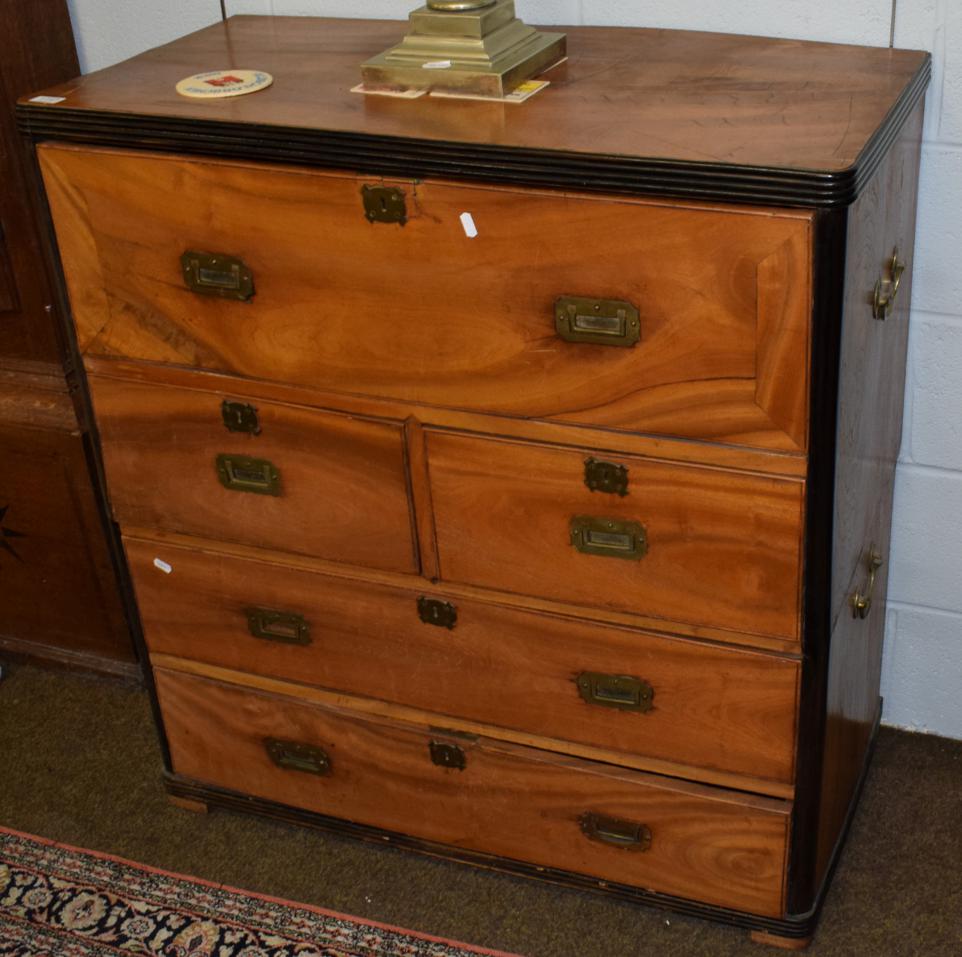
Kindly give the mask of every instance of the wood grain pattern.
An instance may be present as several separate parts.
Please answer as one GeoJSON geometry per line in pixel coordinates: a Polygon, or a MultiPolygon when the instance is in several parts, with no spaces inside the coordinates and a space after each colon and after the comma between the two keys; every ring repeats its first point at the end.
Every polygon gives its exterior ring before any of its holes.
{"type": "Polygon", "coordinates": [[[294,700],[158,669],[157,681],[176,773],[288,804],[459,846],[514,857],[768,915],[780,915],[789,804],[611,768],[492,741],[428,734],[404,725],[362,718],[343,710],[306,706],[294,700]],[[636,854],[587,840],[578,827],[579,817],[589,811],[644,824],[653,832],[650,850],[636,854]],[[265,753],[265,737],[323,746],[331,761],[331,774],[325,777],[276,768],[265,753]],[[463,771],[433,765],[427,745],[434,739],[462,747],[468,764],[463,771]]]}
{"type": "Polygon", "coordinates": [[[605,606],[748,632],[796,639],[799,633],[800,558],[803,484],[699,468],[669,466],[623,456],[613,458],[629,468],[629,494],[624,497],[590,492],[584,483],[585,453],[431,432],[427,438],[442,578],[580,604],[605,606]],[[639,522],[646,527],[650,550],[639,562],[580,553],[569,542],[569,520],[581,514],[639,522]]]}
{"type": "Polygon", "coordinates": [[[895,468],[901,443],[905,375],[914,252],[923,109],[919,107],[871,188],[850,211],[840,378],[838,463],[836,473],[835,539],[833,556],[832,627],[828,679],[817,875],[824,876],[848,810],[878,714],[895,468]],[[876,280],[884,273],[896,247],[908,265],[900,286],[893,313],[884,323],[873,318],[870,303],[876,280]],[[849,600],[856,589],[864,590],[867,581],[866,554],[873,544],[885,561],[878,573],[871,611],[866,620],[853,620],[849,600]]]}
{"type": "Polygon", "coordinates": [[[397,42],[407,29],[401,21],[236,17],[111,68],[73,81],[51,90],[68,98],[52,112],[131,114],[161,119],[167,127],[209,121],[373,137],[573,153],[592,158],[601,156],[786,168],[799,171],[844,172],[856,161],[908,83],[927,59],[919,52],[681,31],[611,28],[567,28],[569,61],[550,73],[551,87],[516,110],[497,103],[427,99],[402,101],[381,97],[362,98],[349,91],[359,82],[359,63],[397,42]],[[211,62],[237,66],[254,63],[283,80],[261,95],[209,103],[177,96],[174,85],[183,77],[210,69],[211,62]]]}
{"type": "Polygon", "coordinates": [[[410,217],[405,227],[369,224],[362,212],[359,178],[300,170],[44,146],[40,155],[63,258],[82,352],[182,365],[437,406],[660,434],[677,435],[796,452],[805,444],[807,343],[811,306],[809,213],[711,208],[429,182],[404,182],[410,217]],[[641,342],[630,348],[565,342],[555,331],[554,304],[564,294],[635,302],[641,313],[641,342]],[[180,255],[188,249],[235,254],[254,270],[257,293],[249,304],[192,294],[181,279],[180,255]],[[481,235],[467,239],[459,217],[470,209],[481,235]]]}
{"type": "Polygon", "coordinates": [[[150,651],[371,697],[429,711],[638,756],[685,764],[792,784],[798,661],[763,654],[725,649],[646,633],[561,619],[479,602],[457,600],[458,621],[453,630],[427,625],[417,615],[417,597],[434,595],[430,589],[404,590],[358,581],[348,582],[264,562],[218,556],[156,542],[125,541],[147,643],[150,651]],[[653,709],[642,715],[584,703],[574,681],[585,671],[641,677],[655,689],[653,709]],[[249,633],[246,610],[253,606],[302,615],[310,625],[312,645],[298,646],[258,639],[249,633]],[[157,556],[175,568],[166,576],[152,565],[157,556]]]}
{"type": "Polygon", "coordinates": [[[409,512],[400,424],[365,420],[280,404],[257,403],[261,435],[228,432],[222,420],[221,405],[225,399],[247,402],[244,396],[155,388],[90,377],[90,383],[102,443],[111,505],[118,521],[293,551],[394,571],[417,572],[409,512]],[[280,473],[281,495],[275,496],[228,490],[219,481],[215,460],[220,453],[270,460],[280,473]]]}
{"type": "Polygon", "coordinates": [[[806,455],[799,453],[783,453],[722,444],[693,442],[666,437],[625,432],[469,412],[341,393],[335,393],[318,386],[297,386],[286,383],[241,379],[216,373],[127,360],[86,357],[83,363],[88,374],[134,382],[215,392],[239,392],[256,399],[311,406],[371,418],[405,420],[412,417],[425,426],[437,426],[462,431],[564,445],[573,443],[600,453],[634,454],[665,461],[701,464],[793,478],[804,478],[807,473],[806,455]]]}
{"type": "Polygon", "coordinates": [[[637,610],[630,612],[599,606],[574,605],[566,602],[550,600],[531,595],[501,592],[464,583],[438,580],[426,585],[423,576],[382,571],[296,553],[190,536],[157,529],[126,525],[123,532],[127,539],[159,543],[201,551],[211,556],[214,561],[236,556],[256,561],[266,561],[293,569],[300,569],[347,582],[361,581],[405,590],[430,588],[432,594],[454,602],[461,600],[495,603],[506,607],[577,621],[593,621],[618,627],[675,635],[726,646],[747,647],[797,659],[802,655],[797,640],[740,632],[681,621],[668,621],[637,610]]]}

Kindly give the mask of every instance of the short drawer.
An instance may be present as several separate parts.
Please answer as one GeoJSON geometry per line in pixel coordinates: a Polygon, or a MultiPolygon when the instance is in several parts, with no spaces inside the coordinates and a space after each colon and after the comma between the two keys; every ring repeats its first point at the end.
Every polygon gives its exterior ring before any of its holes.
{"type": "Polygon", "coordinates": [[[626,456],[595,456],[588,452],[434,432],[428,436],[428,455],[441,578],[589,606],[601,606],[691,624],[795,640],[799,633],[803,482],[689,465],[678,465],[626,456]]]}
{"type": "Polygon", "coordinates": [[[644,768],[646,759],[791,784],[793,775],[798,661],[746,650],[732,649],[438,594],[334,577],[321,573],[160,542],[125,540],[147,643],[152,652],[346,692],[490,725],[610,750],[614,761],[629,755],[644,768]],[[153,564],[158,557],[170,574],[153,564]]]}
{"type": "Polygon", "coordinates": [[[790,804],[615,768],[482,738],[453,737],[417,726],[363,717],[325,703],[279,694],[161,669],[156,672],[159,697],[175,774],[291,806],[473,851],[560,869],[772,917],[781,914],[790,804]]]}
{"type": "Polygon", "coordinates": [[[411,527],[401,426],[395,423],[362,419],[280,404],[248,400],[241,396],[137,383],[97,376],[89,378],[102,445],[110,500],[115,517],[122,525],[153,528],[311,555],[393,571],[417,571],[411,527]],[[238,431],[247,416],[257,418],[252,431],[238,431]]]}
{"type": "Polygon", "coordinates": [[[42,146],[40,152],[82,351],[89,356],[123,356],[422,404],[796,451],[806,447],[811,277],[811,212],[720,207],[426,181],[393,184],[406,200],[405,225],[368,222],[361,187],[377,180],[315,171],[118,151],[42,146]],[[463,213],[471,213],[477,236],[466,236],[463,213]]]}

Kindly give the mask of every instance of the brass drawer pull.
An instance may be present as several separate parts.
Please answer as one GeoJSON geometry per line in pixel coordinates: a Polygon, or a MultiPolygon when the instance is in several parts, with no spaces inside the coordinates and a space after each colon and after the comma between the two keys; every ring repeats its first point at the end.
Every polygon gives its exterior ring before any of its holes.
{"type": "Polygon", "coordinates": [[[245,612],[248,622],[248,629],[254,637],[279,643],[297,645],[311,645],[310,624],[299,614],[281,612],[263,608],[247,608],[245,612]]]}
{"type": "Polygon", "coordinates": [[[863,620],[867,618],[872,608],[873,596],[878,570],[883,566],[883,558],[873,543],[868,550],[865,557],[868,573],[868,579],[864,589],[857,589],[850,599],[853,617],[863,620]]]}
{"type": "Polygon", "coordinates": [[[640,560],[648,551],[647,533],[645,527],[638,522],[587,516],[574,516],[570,523],[570,534],[571,542],[578,551],[587,554],[634,560],[640,560]]]}
{"type": "Polygon", "coordinates": [[[648,682],[632,676],[616,675],[592,672],[582,672],[575,681],[580,695],[587,703],[627,711],[646,713],[653,708],[654,689],[648,682]]]}
{"type": "Polygon", "coordinates": [[[641,852],[650,849],[652,837],[650,829],[645,825],[610,817],[593,812],[585,812],[580,819],[581,830],[588,839],[630,851],[641,852]]]}
{"type": "Polygon", "coordinates": [[[634,346],[640,339],[640,321],[638,308],[626,301],[593,299],[576,297],[561,297],[555,303],[556,330],[564,341],[626,347],[634,346]]]}
{"type": "Polygon", "coordinates": [[[331,762],[326,752],[319,747],[303,743],[273,738],[265,738],[264,743],[268,755],[274,764],[283,769],[302,772],[319,776],[325,776],[331,774],[331,762]]]}
{"type": "Polygon", "coordinates": [[[281,496],[280,473],[270,461],[231,454],[219,454],[216,459],[216,468],[219,480],[225,488],[235,491],[274,496],[281,496]]]}
{"type": "Polygon", "coordinates": [[[188,250],[182,255],[181,262],[184,280],[188,289],[196,294],[249,302],[255,291],[252,271],[238,258],[224,254],[215,254],[188,250]]]}
{"type": "Polygon", "coordinates": [[[876,283],[873,302],[873,315],[875,319],[882,321],[886,320],[894,307],[895,302],[905,270],[906,264],[900,258],[899,250],[896,248],[889,266],[889,278],[881,277],[876,283]]]}

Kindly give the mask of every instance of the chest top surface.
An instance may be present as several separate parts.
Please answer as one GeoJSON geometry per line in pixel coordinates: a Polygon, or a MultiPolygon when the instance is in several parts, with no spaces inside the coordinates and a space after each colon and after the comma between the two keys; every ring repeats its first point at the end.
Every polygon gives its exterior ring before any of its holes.
{"type": "Polygon", "coordinates": [[[237,16],[120,64],[44,92],[66,98],[53,106],[20,101],[22,122],[32,134],[110,142],[154,134],[195,152],[226,152],[225,133],[256,146],[262,157],[372,169],[380,156],[385,172],[517,178],[532,184],[693,195],[810,205],[850,203],[927,86],[930,55],[920,52],[681,31],[614,28],[569,28],[569,59],[549,72],[551,87],[521,105],[427,97],[411,100],[352,93],[360,78],[360,62],[403,36],[405,24],[395,21],[237,16]],[[217,69],[259,69],[274,74],[274,86],[250,96],[210,101],[189,100],[175,93],[176,82],[190,75],[217,69]]]}

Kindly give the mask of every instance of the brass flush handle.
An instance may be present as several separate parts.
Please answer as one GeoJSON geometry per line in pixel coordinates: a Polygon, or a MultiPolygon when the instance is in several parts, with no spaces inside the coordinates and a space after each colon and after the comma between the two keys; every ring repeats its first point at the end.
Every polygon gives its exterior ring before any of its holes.
{"type": "Polygon", "coordinates": [[[901,258],[897,247],[888,266],[889,278],[882,277],[876,282],[873,305],[873,315],[875,319],[883,321],[889,317],[894,306],[906,266],[905,262],[901,258]]]}
{"type": "Polygon", "coordinates": [[[873,543],[866,554],[866,562],[868,569],[868,579],[864,588],[856,590],[850,598],[852,609],[853,618],[865,620],[868,616],[872,606],[874,588],[876,583],[877,573],[883,564],[883,558],[873,543]]]}
{"type": "Polygon", "coordinates": [[[651,846],[652,836],[650,829],[646,825],[611,817],[594,812],[585,812],[580,818],[579,823],[583,834],[590,840],[602,843],[628,851],[640,852],[648,850],[651,846]]]}

